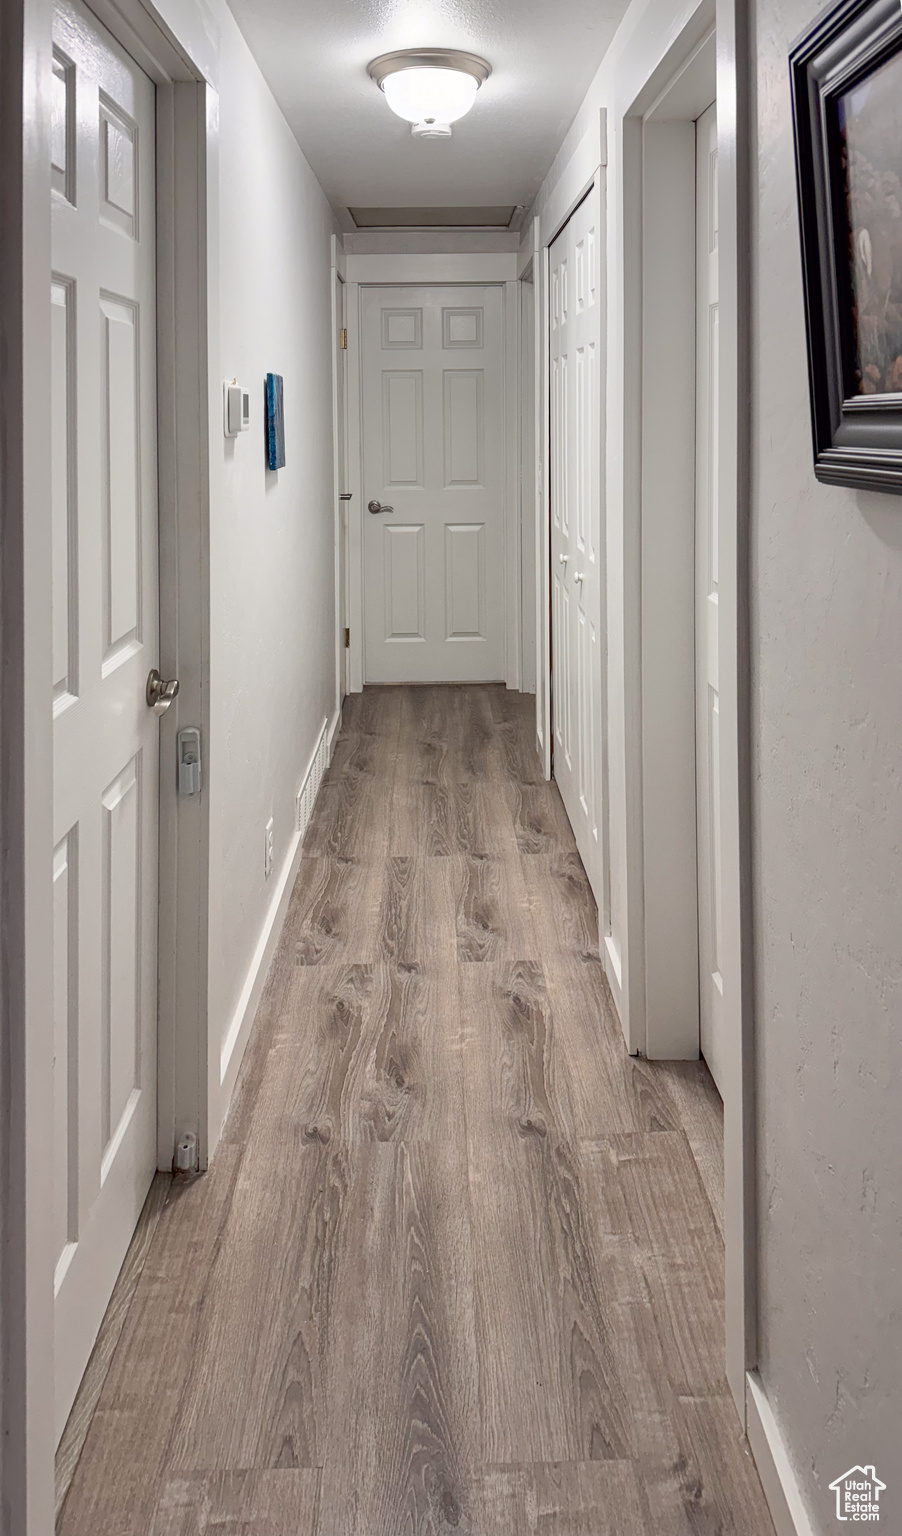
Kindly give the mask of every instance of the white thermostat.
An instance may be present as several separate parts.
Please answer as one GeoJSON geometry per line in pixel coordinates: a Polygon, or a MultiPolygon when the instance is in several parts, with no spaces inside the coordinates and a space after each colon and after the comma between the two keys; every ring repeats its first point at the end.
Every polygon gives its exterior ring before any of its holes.
{"type": "Polygon", "coordinates": [[[234,380],[224,382],[224,430],[226,436],[233,437],[250,428],[250,393],[234,380]]]}

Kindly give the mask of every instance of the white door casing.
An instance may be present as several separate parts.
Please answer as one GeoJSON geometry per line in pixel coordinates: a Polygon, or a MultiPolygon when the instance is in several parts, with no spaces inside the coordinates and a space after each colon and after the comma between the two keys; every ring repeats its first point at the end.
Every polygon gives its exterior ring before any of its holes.
{"type": "Polygon", "coordinates": [[[53,462],[54,967],[55,1023],[55,1421],[61,1434],[156,1165],[156,1112],[159,721],[144,699],[147,672],[158,663],[158,523],[156,443],[155,196],[155,104],[153,83],[77,0],[58,0],[54,26],[51,445],[53,462]]]}
{"type": "Polygon", "coordinates": [[[723,877],[719,657],[720,647],[718,489],[719,391],[718,221],[717,209],[717,105],[711,105],[697,121],[696,264],[697,268],[696,353],[697,400],[696,423],[696,751],[699,923],[700,1047],[722,1095],[726,1097],[724,982],[721,967],[723,877]]]}
{"type": "Polygon", "coordinates": [[[365,637],[365,681],[379,683],[496,681],[505,678],[504,494],[505,488],[503,289],[499,286],[363,288],[361,294],[363,596],[365,637]],[[371,514],[367,509],[371,501],[395,510],[371,514]]]}
{"type": "Polygon", "coordinates": [[[535,288],[534,267],[531,263],[528,275],[521,278],[519,286],[520,352],[519,356],[520,376],[519,398],[520,424],[519,507],[521,538],[520,576],[521,598],[521,666],[520,687],[523,692],[536,692],[536,450],[535,446],[536,408],[535,374],[536,370],[535,288]]]}
{"type": "Polygon", "coordinates": [[[581,856],[601,911],[605,910],[605,858],[602,797],[603,727],[603,558],[600,491],[601,395],[601,325],[599,192],[597,182],[549,248],[550,459],[551,665],[553,768],[581,856]]]}
{"type": "Polygon", "coordinates": [[[336,684],[336,709],[340,711],[343,700],[350,688],[349,649],[344,641],[349,618],[348,582],[349,578],[348,561],[349,533],[348,497],[349,487],[347,427],[347,337],[345,307],[345,284],[334,264],[332,269],[334,346],[334,454],[336,506],[336,611],[337,633],[336,684]]]}
{"type": "MultiPolygon", "coordinates": [[[[753,1010],[751,1004],[750,847],[748,787],[739,766],[748,759],[748,671],[743,613],[748,584],[741,510],[748,480],[747,423],[748,364],[741,322],[754,241],[742,195],[743,168],[749,149],[740,89],[749,65],[742,15],[730,0],[716,0],[715,80],[718,99],[719,395],[718,493],[719,673],[722,784],[722,971],[728,1020],[728,1079],[724,1125],[727,1379],[740,1416],[744,1418],[748,1368],[756,1363],[756,1262],[753,1010]]],[[[634,705],[643,672],[641,609],[635,602],[643,579],[637,498],[647,404],[642,364],[644,325],[643,166],[648,108],[665,97],[662,80],[679,83],[707,43],[713,14],[710,6],[690,6],[673,34],[663,35],[647,12],[621,50],[609,86],[610,195],[601,211],[607,225],[604,285],[610,325],[606,342],[608,377],[622,396],[610,395],[607,436],[609,657],[606,827],[610,884],[607,932],[600,933],[606,969],[629,1048],[644,1050],[645,908],[643,741],[634,705]]],[[[584,137],[543,191],[541,223],[545,313],[549,308],[548,275],[552,241],[599,163],[594,125],[587,115],[584,137]]],[[[695,404],[694,343],[688,365],[673,382],[671,353],[660,346],[658,366],[673,389],[695,404]]],[[[695,119],[715,95],[713,89],[687,105],[686,92],[670,103],[672,120],[695,119]]],[[[692,683],[680,714],[695,749],[694,643],[687,663],[692,683]]],[[[693,144],[678,191],[694,215],[695,157],[693,144]]],[[[684,304],[695,328],[693,237],[688,255],[684,304]]],[[[550,430],[548,362],[543,363],[541,431],[550,430]]],[[[695,630],[693,569],[687,575],[686,618],[691,641],[695,630]]],[[[687,522],[694,528],[694,461],[687,522]]],[[[697,916],[697,882],[693,878],[687,895],[697,916]]],[[[544,485],[550,497],[550,462],[544,463],[544,485]]],[[[549,577],[548,557],[537,564],[543,580],[549,577]]],[[[607,163],[603,108],[601,165],[607,163]]],[[[686,806],[697,798],[693,772],[686,806]]],[[[697,942],[690,953],[697,977],[697,942]]],[[[546,595],[539,614],[551,609],[546,595]]]]}

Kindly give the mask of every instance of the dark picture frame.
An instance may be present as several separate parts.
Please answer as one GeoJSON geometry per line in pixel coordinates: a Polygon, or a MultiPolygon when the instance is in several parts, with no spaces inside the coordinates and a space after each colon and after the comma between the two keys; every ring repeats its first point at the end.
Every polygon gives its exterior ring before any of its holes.
{"type": "Polygon", "coordinates": [[[795,42],[790,59],[815,473],[823,482],[902,494],[902,5],[899,0],[845,0],[818,20],[795,42]]]}

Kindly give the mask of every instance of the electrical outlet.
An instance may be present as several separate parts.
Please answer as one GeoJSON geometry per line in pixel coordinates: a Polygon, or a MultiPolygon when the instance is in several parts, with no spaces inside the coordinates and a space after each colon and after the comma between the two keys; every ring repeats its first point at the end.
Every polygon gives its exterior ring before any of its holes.
{"type": "Polygon", "coordinates": [[[272,872],[273,867],[274,847],[274,820],[271,816],[265,828],[264,863],[264,872],[265,878],[269,878],[272,872]]]}

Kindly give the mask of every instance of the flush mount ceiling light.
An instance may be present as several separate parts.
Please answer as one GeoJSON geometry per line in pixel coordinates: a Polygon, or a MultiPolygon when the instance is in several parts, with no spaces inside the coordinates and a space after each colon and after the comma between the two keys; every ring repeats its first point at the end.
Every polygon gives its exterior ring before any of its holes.
{"type": "Polygon", "coordinates": [[[478,88],[491,74],[491,67],[484,59],[466,52],[441,49],[411,49],[382,55],[368,64],[368,72],[385,94],[389,106],[395,114],[412,124],[412,135],[421,138],[447,138],[451,136],[451,124],[465,115],[472,107],[478,88]]]}

